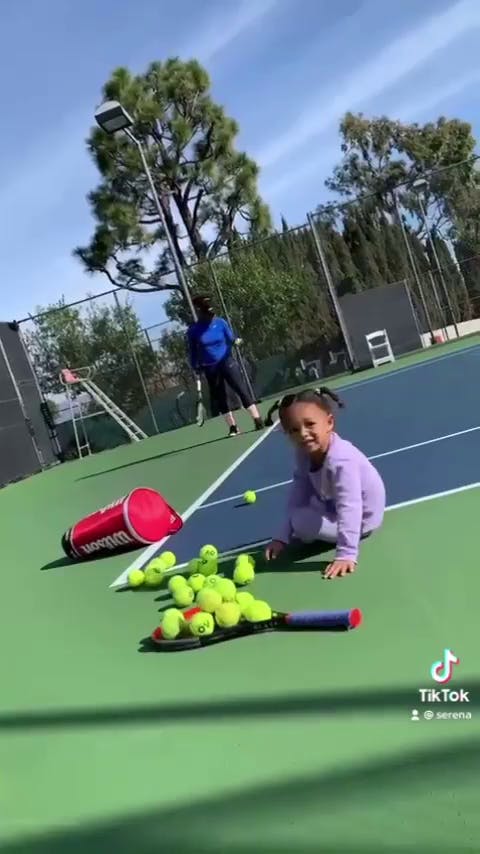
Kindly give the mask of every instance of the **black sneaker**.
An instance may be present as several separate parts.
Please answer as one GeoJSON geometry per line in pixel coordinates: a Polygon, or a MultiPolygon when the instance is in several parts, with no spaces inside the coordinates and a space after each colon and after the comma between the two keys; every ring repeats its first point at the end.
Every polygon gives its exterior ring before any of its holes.
{"type": "Polygon", "coordinates": [[[239,429],[237,425],[231,425],[229,431],[228,435],[229,437],[238,436],[239,434],[239,429]]]}
{"type": "Polygon", "coordinates": [[[265,425],[263,420],[262,418],[258,418],[254,420],[255,428],[258,431],[264,429],[265,425]]]}

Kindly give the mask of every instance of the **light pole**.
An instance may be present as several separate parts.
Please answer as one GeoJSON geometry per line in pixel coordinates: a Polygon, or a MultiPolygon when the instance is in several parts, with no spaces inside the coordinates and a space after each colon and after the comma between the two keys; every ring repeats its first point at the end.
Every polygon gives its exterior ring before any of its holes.
{"type": "Polygon", "coordinates": [[[170,253],[173,261],[178,282],[193,319],[197,321],[197,316],[188,285],[184,275],[182,265],[178,256],[153,179],[151,172],[146,159],[144,150],[140,140],[132,133],[133,119],[118,101],[108,101],[99,106],[95,113],[95,119],[102,130],[111,135],[122,130],[136,146],[140,155],[144,171],[150,186],[154,201],[167,241],[170,253]]]}

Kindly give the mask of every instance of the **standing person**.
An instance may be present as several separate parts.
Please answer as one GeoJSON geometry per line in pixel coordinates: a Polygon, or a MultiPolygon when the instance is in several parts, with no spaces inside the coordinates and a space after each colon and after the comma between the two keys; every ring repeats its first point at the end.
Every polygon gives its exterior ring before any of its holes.
{"type": "Polygon", "coordinates": [[[224,416],[229,429],[229,436],[239,435],[239,429],[234,416],[229,408],[227,396],[227,385],[239,396],[243,407],[251,414],[256,430],[262,429],[264,424],[252,395],[244,382],[240,369],[232,354],[233,345],[238,342],[230,326],[225,319],[216,316],[210,304],[209,298],[205,296],[196,296],[193,301],[199,319],[188,327],[187,336],[190,362],[193,370],[198,373],[202,372],[207,380],[212,401],[224,416]]]}
{"type": "Polygon", "coordinates": [[[332,391],[323,387],[317,390],[309,390],[286,396],[272,407],[266,423],[277,408],[281,424],[296,449],[296,464],[285,517],[266,551],[267,560],[276,559],[292,541],[308,543],[319,541],[336,544],[336,557],[324,573],[328,579],[354,572],[358,561],[360,542],[382,526],[386,499],[384,482],[377,470],[362,452],[335,432],[335,424],[331,401],[342,407],[343,403],[332,391]]]}

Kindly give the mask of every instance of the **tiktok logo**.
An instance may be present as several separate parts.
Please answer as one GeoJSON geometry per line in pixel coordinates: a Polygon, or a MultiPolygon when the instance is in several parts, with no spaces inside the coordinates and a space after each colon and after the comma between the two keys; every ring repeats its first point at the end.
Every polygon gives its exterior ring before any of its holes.
{"type": "Polygon", "coordinates": [[[459,660],[449,648],[443,650],[443,658],[431,665],[430,674],[432,679],[438,683],[445,684],[451,680],[453,673],[453,666],[459,664],[459,660]]]}

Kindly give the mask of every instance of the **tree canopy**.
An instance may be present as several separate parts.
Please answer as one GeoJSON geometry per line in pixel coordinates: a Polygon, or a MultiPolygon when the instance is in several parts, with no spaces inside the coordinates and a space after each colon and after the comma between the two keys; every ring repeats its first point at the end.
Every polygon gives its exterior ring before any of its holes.
{"type": "Polygon", "coordinates": [[[63,300],[50,306],[36,317],[33,328],[26,335],[26,342],[43,391],[47,394],[56,394],[65,392],[58,375],[66,366],[74,369],[93,367],[93,378],[107,394],[129,414],[133,414],[145,405],[145,398],[129,346],[129,340],[135,349],[136,357],[149,387],[152,393],[162,388],[162,377],[157,355],[151,349],[144,334],[138,317],[132,305],[110,306],[91,301],[86,309],[68,306],[63,300]]]}
{"type": "MultiPolygon", "coordinates": [[[[258,166],[246,154],[234,148],[239,125],[211,98],[209,77],[205,69],[195,60],[186,62],[174,58],[152,63],[144,74],[134,75],[126,68],[118,68],[104,86],[103,97],[108,100],[118,100],[134,119],[133,133],[143,146],[166,222],[182,265],[217,255],[241,231],[253,238],[263,237],[271,228],[270,212],[257,191],[258,166]]],[[[165,275],[172,267],[159,217],[136,145],[122,132],[111,137],[98,127],[90,132],[87,146],[101,176],[100,185],[87,196],[96,225],[89,246],[76,248],[75,253],[88,272],[102,272],[117,286],[135,290],[145,290],[175,287],[165,275]]]]}

